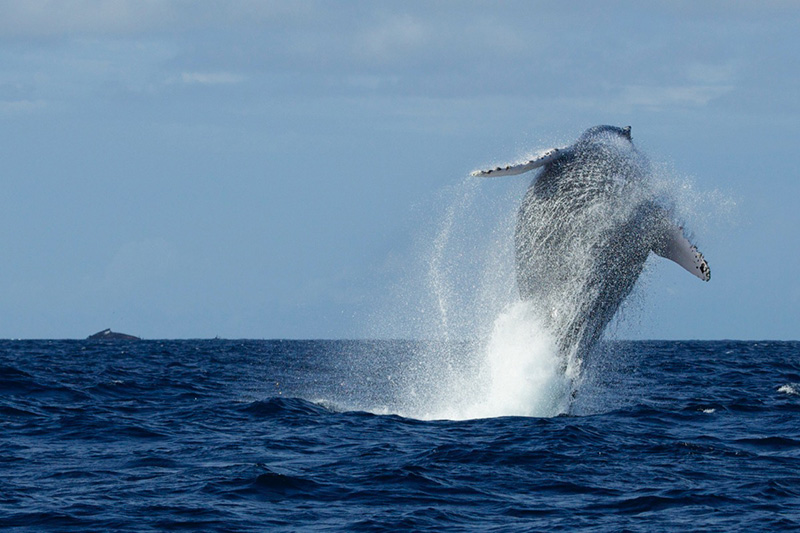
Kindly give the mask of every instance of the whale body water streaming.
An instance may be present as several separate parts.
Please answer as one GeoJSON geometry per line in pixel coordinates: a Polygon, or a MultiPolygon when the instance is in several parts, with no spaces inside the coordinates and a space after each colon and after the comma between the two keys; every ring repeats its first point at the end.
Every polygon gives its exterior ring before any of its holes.
{"type": "Polygon", "coordinates": [[[470,419],[512,415],[549,417],[572,412],[579,387],[585,378],[582,366],[635,284],[651,251],[675,262],[705,282],[711,277],[707,262],[687,238],[664,200],[664,189],[657,194],[651,182],[652,171],[648,159],[633,146],[629,128],[600,126],[587,130],[573,146],[549,150],[526,162],[473,173],[473,177],[511,176],[540,168],[520,204],[518,199],[508,217],[503,217],[486,249],[473,251],[488,259],[472,288],[479,296],[470,300],[462,297],[452,279],[457,268],[452,262],[465,254],[449,255],[460,213],[476,194],[474,183],[466,186],[467,192],[452,199],[430,251],[428,282],[436,303],[433,320],[441,343],[431,343],[427,352],[417,355],[426,362],[426,379],[411,380],[413,391],[398,411],[403,415],[428,419],[470,419]],[[453,349],[455,318],[459,314],[471,321],[473,341],[468,348],[453,349]]]}

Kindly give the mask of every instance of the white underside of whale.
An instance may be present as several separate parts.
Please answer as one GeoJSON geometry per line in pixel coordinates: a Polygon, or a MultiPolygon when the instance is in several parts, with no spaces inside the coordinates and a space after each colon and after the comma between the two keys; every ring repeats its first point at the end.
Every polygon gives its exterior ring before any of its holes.
{"type": "Polygon", "coordinates": [[[672,260],[697,277],[704,281],[710,281],[710,269],[702,254],[697,250],[696,246],[692,245],[684,235],[681,227],[671,225],[667,232],[667,238],[663,240],[664,245],[655,247],[653,250],[659,256],[672,260]]]}
{"type": "Polygon", "coordinates": [[[521,163],[510,164],[503,167],[497,167],[492,169],[482,170],[475,170],[470,174],[475,177],[499,177],[517,175],[539,168],[556,159],[562,156],[564,148],[553,148],[543,152],[535,158],[521,163]]]}

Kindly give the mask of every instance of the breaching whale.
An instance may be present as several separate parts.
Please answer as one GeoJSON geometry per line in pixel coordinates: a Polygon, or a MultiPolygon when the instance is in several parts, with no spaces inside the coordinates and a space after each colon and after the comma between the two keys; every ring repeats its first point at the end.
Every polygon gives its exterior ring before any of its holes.
{"type": "Polygon", "coordinates": [[[493,177],[517,175],[536,169],[541,169],[528,188],[518,212],[515,239],[517,284],[521,298],[530,301],[558,343],[560,352],[567,357],[588,352],[601,337],[606,326],[633,288],[650,252],[672,260],[702,280],[710,280],[710,270],[702,254],[689,241],[666,207],[660,204],[650,185],[650,168],[646,157],[633,146],[630,127],[596,126],[585,131],[572,146],[547,150],[537,157],[522,163],[473,172],[472,176],[493,177]]]}

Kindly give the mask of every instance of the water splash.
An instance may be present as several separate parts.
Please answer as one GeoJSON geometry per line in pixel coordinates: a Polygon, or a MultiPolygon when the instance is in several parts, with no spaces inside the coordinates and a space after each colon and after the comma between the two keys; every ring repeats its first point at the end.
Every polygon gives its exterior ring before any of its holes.
{"type": "Polygon", "coordinates": [[[476,194],[477,180],[467,179],[450,191],[450,202],[443,210],[438,229],[420,255],[426,296],[417,305],[417,313],[426,323],[422,333],[432,341],[424,343],[410,356],[414,361],[396,412],[404,416],[423,419],[468,419],[507,416],[551,417],[569,412],[572,394],[580,378],[580,365],[577,359],[565,362],[558,352],[556,339],[543,322],[534,303],[520,301],[515,280],[513,239],[517,208],[526,182],[511,183],[494,197],[476,194]]]}
{"type": "Polygon", "coordinates": [[[538,319],[536,310],[532,302],[515,302],[497,317],[490,337],[477,355],[483,355],[484,390],[469,403],[463,404],[460,408],[439,414],[448,414],[447,418],[481,418],[499,416],[522,416],[551,417],[568,412],[575,379],[579,376],[579,365],[569,365],[565,368],[558,352],[556,339],[538,319]]]}
{"type": "Polygon", "coordinates": [[[538,320],[532,302],[519,302],[512,305],[509,310],[498,317],[486,349],[486,362],[490,371],[490,377],[486,408],[487,412],[531,416],[553,416],[567,412],[574,379],[579,376],[579,366],[574,360],[565,367],[558,355],[556,340],[538,320]]]}

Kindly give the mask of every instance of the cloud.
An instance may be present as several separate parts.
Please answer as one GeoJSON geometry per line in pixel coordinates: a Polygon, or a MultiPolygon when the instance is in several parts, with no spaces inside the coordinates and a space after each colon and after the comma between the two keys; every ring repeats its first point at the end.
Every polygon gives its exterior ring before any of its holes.
{"type": "Polygon", "coordinates": [[[738,68],[731,62],[727,62],[718,64],[708,63],[690,63],[684,68],[686,79],[699,84],[716,85],[728,85],[734,82],[737,77],[738,68]]]}
{"type": "Polygon", "coordinates": [[[422,52],[430,42],[432,35],[432,30],[420,21],[404,13],[403,15],[394,16],[373,27],[367,27],[353,39],[354,54],[368,60],[383,63],[405,56],[422,52]]]}
{"type": "MultiPolygon", "coordinates": [[[[686,14],[647,10],[615,9],[608,14],[587,4],[574,16],[565,17],[562,10],[546,5],[534,9],[521,2],[493,11],[474,3],[458,10],[427,3],[390,7],[363,1],[334,6],[320,2],[201,2],[134,0],[35,0],[16,2],[0,0],[0,34],[67,36],[66,45],[43,46],[22,52],[11,46],[5,54],[12,76],[37,89],[0,98],[17,104],[0,104],[0,111],[31,109],[33,101],[70,102],[86,95],[105,97],[115,91],[158,95],[175,96],[182,87],[247,85],[242,97],[261,102],[268,98],[361,97],[459,99],[516,98],[622,111],[705,106],[732,92],[739,98],[747,81],[757,96],[764,89],[750,81],[760,77],[765,59],[746,49],[734,54],[728,41],[741,31],[762,32],[761,26],[749,27],[748,10],[736,10],[725,25],[710,21],[703,28],[685,24],[686,14]],[[534,12],[539,25],[534,29],[526,22],[534,12]],[[685,21],[675,31],[670,24],[685,21]],[[629,29],[634,18],[640,23],[629,29]]],[[[771,60],[788,72],[793,65],[781,57],[771,60]]],[[[756,106],[775,100],[753,97],[756,106]]]]}
{"type": "Polygon", "coordinates": [[[127,0],[111,0],[93,1],[77,0],[69,1],[47,0],[27,0],[23,2],[5,1],[0,4],[0,31],[4,36],[31,37],[51,37],[80,34],[115,34],[136,32],[162,25],[172,18],[173,4],[149,0],[134,2],[127,0]]]}
{"type": "Polygon", "coordinates": [[[188,84],[211,85],[225,85],[242,83],[246,80],[246,76],[228,72],[182,72],[179,79],[183,83],[188,84]]]}
{"type": "Polygon", "coordinates": [[[12,114],[27,113],[43,109],[48,104],[43,100],[35,100],[21,99],[23,100],[7,101],[0,101],[0,114],[12,114]]]}
{"type": "Polygon", "coordinates": [[[712,85],[661,86],[660,86],[631,85],[623,87],[621,100],[631,107],[661,108],[678,107],[695,107],[704,106],[713,100],[733,90],[733,86],[725,85],[716,86],[712,85]]]}
{"type": "Polygon", "coordinates": [[[210,0],[202,2],[179,0],[28,0],[22,2],[11,0],[0,0],[0,35],[5,37],[32,38],[47,38],[71,36],[126,36],[156,32],[178,33],[189,30],[217,27],[241,28],[250,25],[291,19],[300,16],[306,16],[315,9],[312,2],[286,2],[274,0],[246,0],[233,3],[219,0],[210,0]]]}

